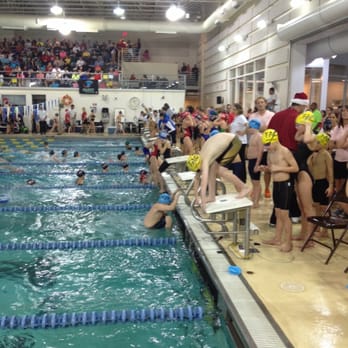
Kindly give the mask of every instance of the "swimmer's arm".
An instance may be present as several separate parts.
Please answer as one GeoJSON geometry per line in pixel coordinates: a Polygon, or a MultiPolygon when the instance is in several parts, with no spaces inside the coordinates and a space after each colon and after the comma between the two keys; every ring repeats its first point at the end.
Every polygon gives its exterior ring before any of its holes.
{"type": "Polygon", "coordinates": [[[303,137],[303,142],[307,144],[312,142],[316,139],[315,136],[312,131],[312,124],[310,123],[306,123],[305,126],[305,131],[303,137]]]}
{"type": "Polygon", "coordinates": [[[332,196],[332,195],[334,191],[334,177],[333,160],[331,155],[327,152],[325,159],[325,161],[327,172],[327,178],[329,185],[328,190],[327,188],[326,193],[328,197],[332,196]]]}
{"type": "Polygon", "coordinates": [[[264,149],[264,147],[262,143],[261,136],[258,136],[257,141],[255,142],[257,150],[257,159],[255,164],[254,171],[260,171],[259,167],[262,160],[264,149]]]}

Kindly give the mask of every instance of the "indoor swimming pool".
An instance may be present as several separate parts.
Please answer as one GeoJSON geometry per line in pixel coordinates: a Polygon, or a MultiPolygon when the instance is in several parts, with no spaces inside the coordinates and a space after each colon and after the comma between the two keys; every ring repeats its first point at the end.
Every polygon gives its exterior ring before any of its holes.
{"type": "Polygon", "coordinates": [[[158,197],[158,189],[149,184],[139,184],[139,171],[147,167],[143,156],[134,154],[134,146],[143,146],[138,138],[128,139],[133,149],[125,148],[126,139],[78,139],[48,138],[48,148],[44,147],[44,139],[0,139],[1,158],[10,162],[0,164],[0,347],[166,347],[202,347],[231,348],[235,345],[205,281],[202,277],[175,219],[172,231],[150,230],[143,227],[143,219],[146,212],[158,197]],[[78,187],[75,183],[77,170],[83,170],[86,174],[85,183],[78,187]],[[123,151],[127,154],[128,171],[124,170],[117,157],[123,151]],[[109,172],[102,172],[101,163],[109,163],[109,172]],[[49,154],[50,149],[54,151],[58,161],[51,161],[49,154]],[[67,150],[67,158],[62,156],[62,150],[67,150]],[[29,179],[35,181],[34,185],[27,184],[29,179]],[[79,157],[74,157],[74,152],[79,152],[79,157]]]}

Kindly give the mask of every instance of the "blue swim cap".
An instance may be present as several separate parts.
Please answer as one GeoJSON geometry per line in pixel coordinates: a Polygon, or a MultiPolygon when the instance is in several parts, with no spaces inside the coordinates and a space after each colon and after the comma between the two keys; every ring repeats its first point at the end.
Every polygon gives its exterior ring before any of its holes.
{"type": "Polygon", "coordinates": [[[163,204],[170,204],[171,202],[171,198],[169,194],[167,193],[163,193],[159,195],[158,203],[163,204]]]}
{"type": "Polygon", "coordinates": [[[216,129],[214,129],[210,132],[209,137],[213,137],[215,135],[219,133],[220,132],[216,129]]]}
{"type": "Polygon", "coordinates": [[[256,130],[260,129],[261,125],[260,121],[257,119],[253,119],[249,121],[249,127],[254,129],[258,129],[256,130]]]}

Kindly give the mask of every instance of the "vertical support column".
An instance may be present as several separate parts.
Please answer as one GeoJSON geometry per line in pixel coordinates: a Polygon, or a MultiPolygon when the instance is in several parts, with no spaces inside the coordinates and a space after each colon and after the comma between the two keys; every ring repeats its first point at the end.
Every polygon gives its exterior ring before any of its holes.
{"type": "MultiPolygon", "coordinates": [[[[307,46],[304,44],[292,43],[290,47],[290,55],[289,78],[289,91],[288,98],[291,99],[295,93],[300,92],[304,90],[305,73],[306,57],[306,52],[307,46]]],[[[290,100],[287,101],[290,102],[290,100]]]]}
{"type": "Polygon", "coordinates": [[[320,109],[326,109],[327,103],[327,93],[328,89],[329,73],[330,59],[324,59],[323,62],[322,75],[321,92],[320,105],[320,109]]]}

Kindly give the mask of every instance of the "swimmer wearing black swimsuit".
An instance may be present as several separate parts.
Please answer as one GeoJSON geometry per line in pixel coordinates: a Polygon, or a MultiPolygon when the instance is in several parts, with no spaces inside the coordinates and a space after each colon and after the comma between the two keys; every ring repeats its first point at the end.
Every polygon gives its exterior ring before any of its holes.
{"type": "Polygon", "coordinates": [[[216,160],[217,163],[224,167],[226,167],[233,162],[233,161],[238,154],[242,144],[239,138],[236,135],[227,147],[223,152],[216,160]]]}

